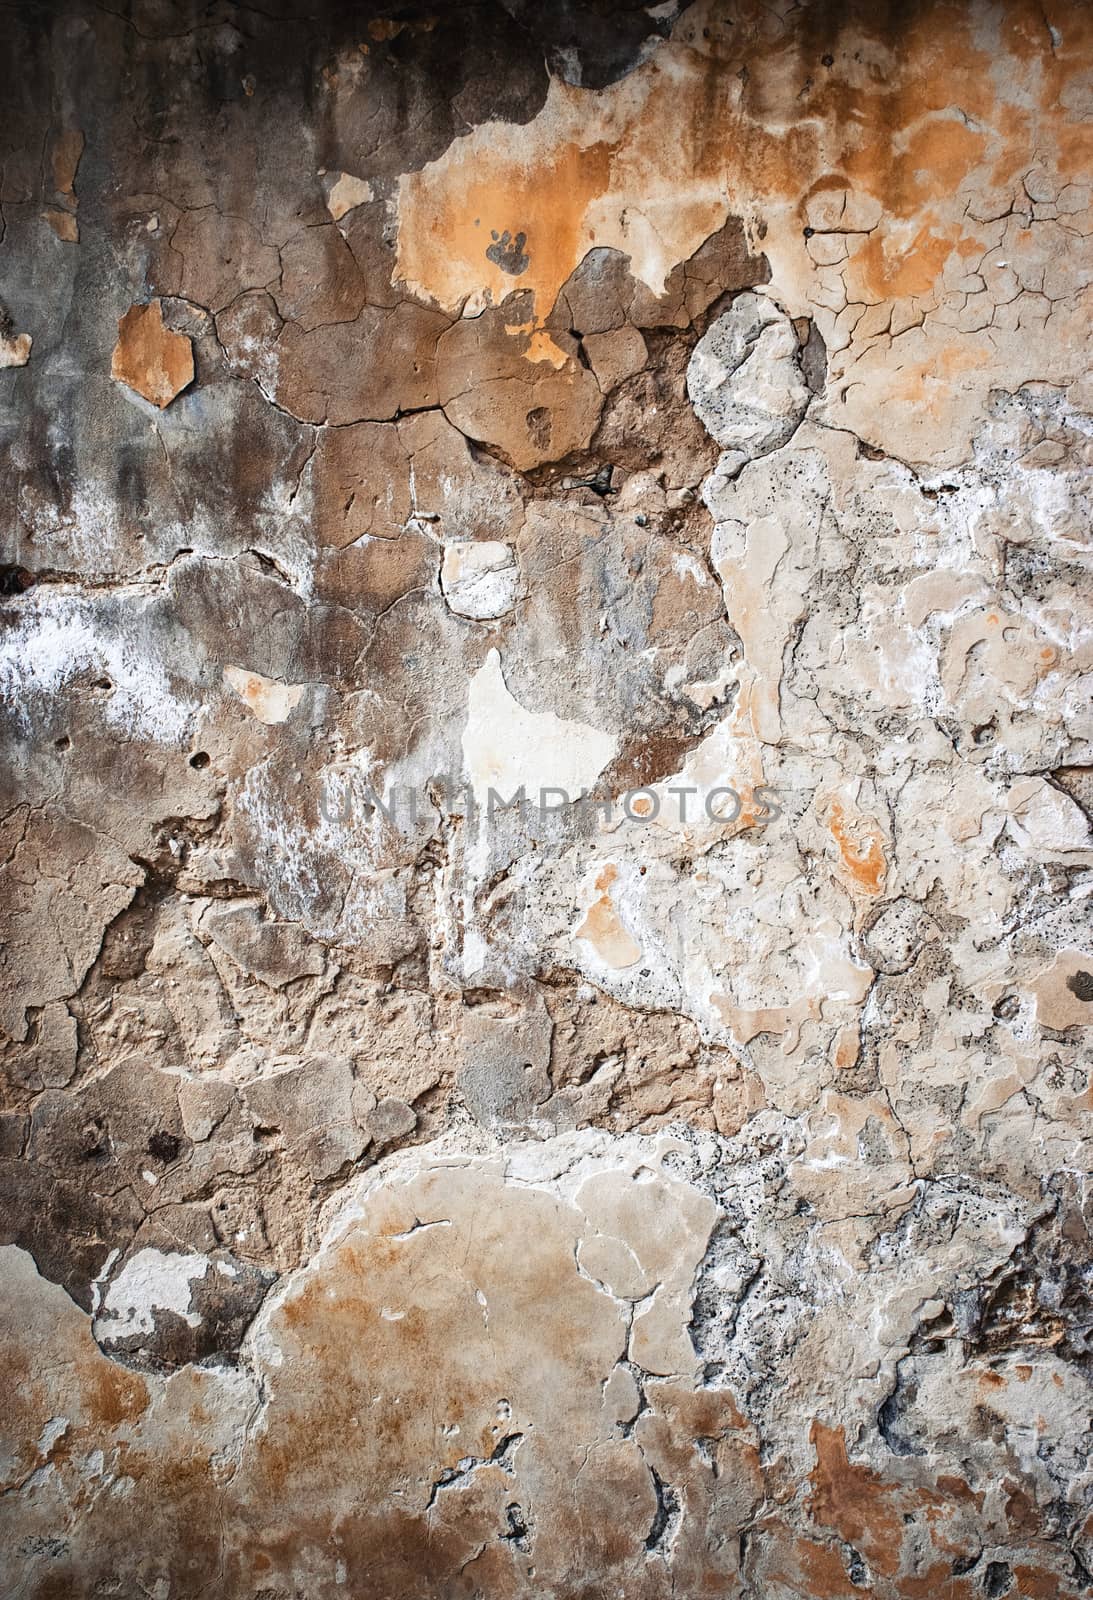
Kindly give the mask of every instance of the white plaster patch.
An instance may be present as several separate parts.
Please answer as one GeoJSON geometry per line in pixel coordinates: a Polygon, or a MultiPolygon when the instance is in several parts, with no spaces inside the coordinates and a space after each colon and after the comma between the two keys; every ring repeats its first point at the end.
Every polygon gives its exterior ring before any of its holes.
{"type": "Polygon", "coordinates": [[[450,609],[458,615],[474,620],[489,620],[498,618],[512,610],[518,596],[519,574],[512,548],[501,541],[453,541],[445,546],[440,575],[441,590],[450,609]]]}
{"type": "Polygon", "coordinates": [[[192,1328],[200,1323],[200,1316],[191,1310],[192,1284],[206,1275],[210,1262],[207,1256],[160,1251],[147,1248],[135,1253],[107,1289],[101,1310],[95,1320],[96,1336],[114,1341],[155,1332],[155,1312],[163,1310],[177,1314],[192,1328]]]}
{"type": "Polygon", "coordinates": [[[796,334],[788,317],[767,295],[745,292],[709,328],[693,351],[687,373],[687,391],[699,420],[725,452],[718,467],[721,472],[734,475],[744,464],[786,443],[806,410],[811,396],[798,370],[796,334]]]}
{"type": "Polygon", "coordinates": [[[673,570],[678,577],[682,579],[689,578],[700,586],[705,586],[713,581],[710,575],[694,555],[685,550],[672,551],[671,560],[673,570]]]}
{"type": "Polygon", "coordinates": [[[242,667],[229,665],[223,671],[224,681],[244,703],[257,720],[267,725],[279,724],[286,721],[303,696],[304,685],[284,684],[242,667]]]}
{"type": "Polygon", "coordinates": [[[525,709],[510,694],[504,682],[499,652],[492,649],[469,685],[467,723],[461,742],[475,797],[484,804],[491,786],[507,796],[522,786],[536,799],[540,788],[559,787],[574,799],[594,783],[617,751],[616,737],[583,723],[525,709]]]}
{"type": "Polygon", "coordinates": [[[336,223],[351,210],[360,205],[370,202],[374,198],[371,184],[348,173],[340,172],[328,192],[326,202],[328,211],[336,223]]]}

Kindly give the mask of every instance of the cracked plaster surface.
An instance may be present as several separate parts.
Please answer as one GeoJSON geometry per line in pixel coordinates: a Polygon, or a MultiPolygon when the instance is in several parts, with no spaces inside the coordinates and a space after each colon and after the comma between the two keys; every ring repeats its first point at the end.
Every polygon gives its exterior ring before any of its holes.
{"type": "Polygon", "coordinates": [[[1093,1580],[1090,1396],[1091,828],[1089,7],[1077,3],[568,5],[92,7],[78,0],[5,13],[0,164],[0,699],[5,745],[0,813],[0,1362],[10,1403],[0,1431],[0,1590],[20,1597],[577,1596],[1084,1596],[1093,1580]]]}

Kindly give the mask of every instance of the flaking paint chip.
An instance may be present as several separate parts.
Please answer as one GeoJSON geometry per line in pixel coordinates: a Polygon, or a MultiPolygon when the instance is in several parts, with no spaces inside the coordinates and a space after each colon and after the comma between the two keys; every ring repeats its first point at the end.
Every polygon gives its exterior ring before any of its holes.
{"type": "Polygon", "coordinates": [[[258,720],[268,725],[284,722],[299,703],[304,691],[304,685],[283,684],[241,667],[229,665],[224,668],[223,677],[225,682],[239,697],[258,720]]]}
{"type": "Polygon", "coordinates": [[[371,185],[366,181],[344,172],[339,172],[328,192],[326,203],[331,216],[336,223],[351,210],[372,200],[374,196],[371,185]]]}
{"type": "Polygon", "coordinates": [[[146,304],[134,304],[118,321],[118,340],[112,356],[111,376],[162,410],[194,380],[192,343],[188,336],[164,327],[161,302],[157,297],[146,304]]]}
{"type": "Polygon", "coordinates": [[[31,335],[25,333],[19,334],[5,334],[0,331],[0,368],[12,368],[26,366],[29,360],[33,341],[31,335]]]}

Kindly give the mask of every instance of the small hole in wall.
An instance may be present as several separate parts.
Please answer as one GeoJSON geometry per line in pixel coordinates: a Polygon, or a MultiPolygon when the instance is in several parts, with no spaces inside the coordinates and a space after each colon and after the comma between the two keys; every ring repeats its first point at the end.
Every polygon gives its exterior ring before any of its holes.
{"type": "Polygon", "coordinates": [[[95,679],[92,685],[93,688],[104,692],[112,692],[114,688],[113,682],[107,677],[95,679]]]}
{"type": "Polygon", "coordinates": [[[26,569],[17,565],[5,565],[0,567],[0,595],[9,596],[25,592],[34,582],[34,575],[26,569]]]}
{"type": "Polygon", "coordinates": [[[197,751],[190,757],[189,764],[194,770],[201,770],[208,767],[210,763],[210,757],[208,753],[204,751],[197,751]]]}
{"type": "Polygon", "coordinates": [[[55,748],[59,751],[67,751],[70,747],[71,741],[68,735],[63,735],[55,741],[55,748]]]}
{"type": "Polygon", "coordinates": [[[1007,1562],[990,1562],[985,1569],[983,1584],[984,1593],[990,1600],[994,1600],[1007,1592],[1011,1587],[1013,1579],[1012,1571],[1007,1562]]]}
{"type": "Polygon", "coordinates": [[[80,1158],[85,1161],[101,1161],[109,1158],[109,1141],[106,1126],[102,1118],[94,1117],[82,1128],[82,1147],[79,1152],[80,1158]]]}
{"type": "Polygon", "coordinates": [[[165,1131],[160,1131],[153,1134],[148,1145],[148,1152],[153,1158],[164,1163],[168,1163],[176,1159],[181,1149],[181,1142],[177,1136],[165,1131]]]}

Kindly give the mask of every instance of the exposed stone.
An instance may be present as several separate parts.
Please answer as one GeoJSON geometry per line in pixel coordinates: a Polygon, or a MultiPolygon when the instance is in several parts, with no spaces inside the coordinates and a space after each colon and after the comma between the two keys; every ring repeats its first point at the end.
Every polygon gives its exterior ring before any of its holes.
{"type": "Polygon", "coordinates": [[[871,919],[862,937],[862,950],[874,970],[888,974],[898,974],[908,970],[921,952],[924,941],[929,937],[937,938],[939,930],[922,908],[907,900],[896,900],[883,905],[877,915],[871,919]]]}
{"type": "Polygon", "coordinates": [[[593,370],[602,391],[606,393],[643,368],[648,360],[647,346],[639,330],[626,327],[599,333],[590,333],[582,340],[593,370]]]}
{"type": "Polygon", "coordinates": [[[396,1097],[388,1097],[379,1102],[366,1113],[368,1130],[377,1149],[381,1149],[401,1139],[414,1130],[418,1120],[412,1108],[396,1097]]]}
{"type": "Polygon", "coordinates": [[[268,1131],[266,1136],[278,1139],[315,1179],[330,1178],[361,1155],[368,1143],[370,1132],[361,1127],[353,1100],[353,1075],[351,1063],[334,1056],[311,1059],[248,1082],[243,1089],[243,1098],[253,1118],[268,1131]]]}
{"type": "Polygon", "coordinates": [[[232,904],[225,906],[214,904],[202,916],[200,927],[246,971],[271,987],[279,988],[302,977],[322,975],[326,966],[321,949],[293,923],[283,924],[265,920],[259,906],[232,904]]]}
{"type": "Polygon", "coordinates": [[[811,396],[798,367],[798,338],[787,316],[769,299],[752,293],[737,296],[730,310],[714,322],[696,346],[687,371],[688,394],[700,420],[724,451],[718,471],[731,478],[748,462],[788,443],[804,414],[811,396]]]}

